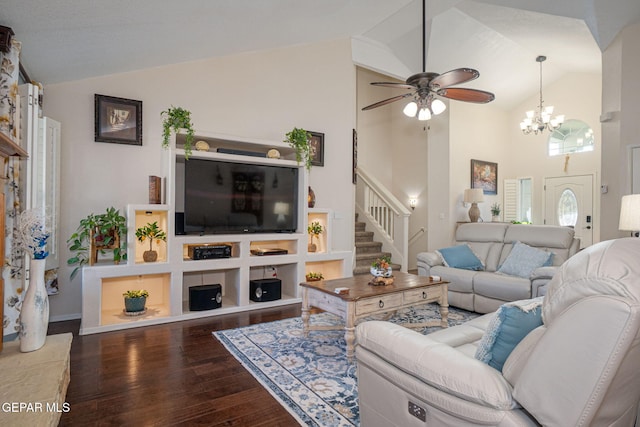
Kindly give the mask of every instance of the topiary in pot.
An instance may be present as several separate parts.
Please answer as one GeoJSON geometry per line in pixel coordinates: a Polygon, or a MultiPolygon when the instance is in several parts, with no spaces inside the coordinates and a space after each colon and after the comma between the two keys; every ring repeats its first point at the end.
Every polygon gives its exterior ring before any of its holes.
{"type": "Polygon", "coordinates": [[[146,262],[155,262],[157,259],[157,252],[153,250],[153,241],[155,240],[158,245],[162,241],[166,241],[167,236],[165,232],[158,227],[157,221],[152,222],[154,223],[149,223],[142,227],[136,229],[136,236],[138,241],[142,243],[148,239],[149,241],[149,250],[143,253],[143,260],[146,262]]]}
{"type": "Polygon", "coordinates": [[[191,147],[194,139],[194,130],[189,111],[180,107],[173,107],[173,106],[161,112],[163,131],[162,148],[169,148],[169,139],[171,134],[171,130],[178,133],[180,129],[186,129],[186,134],[184,146],[185,160],[189,158],[192,151],[191,147]]]}

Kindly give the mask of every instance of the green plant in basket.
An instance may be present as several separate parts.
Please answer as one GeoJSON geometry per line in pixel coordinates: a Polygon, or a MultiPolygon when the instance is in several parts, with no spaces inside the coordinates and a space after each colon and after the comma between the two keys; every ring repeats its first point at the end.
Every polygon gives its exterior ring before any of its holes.
{"type": "Polygon", "coordinates": [[[499,203],[493,203],[490,210],[491,210],[492,217],[493,216],[499,216],[501,212],[501,207],[499,203]]]}
{"type": "Polygon", "coordinates": [[[81,267],[86,264],[94,264],[97,260],[97,253],[105,254],[105,249],[112,249],[114,263],[117,264],[122,260],[127,260],[127,255],[125,250],[126,244],[126,239],[121,239],[121,235],[126,235],[126,218],[120,214],[119,210],[109,206],[103,214],[90,214],[81,220],[77,228],[67,241],[68,248],[74,254],[66,261],[69,266],[76,265],[69,278],[73,279],[81,267]]]}

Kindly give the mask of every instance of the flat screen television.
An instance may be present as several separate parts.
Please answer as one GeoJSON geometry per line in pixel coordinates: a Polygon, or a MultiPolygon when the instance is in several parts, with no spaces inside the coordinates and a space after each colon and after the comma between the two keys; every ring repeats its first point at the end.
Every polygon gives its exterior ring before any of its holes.
{"type": "Polygon", "coordinates": [[[250,233],[296,232],[298,224],[298,168],[229,162],[212,159],[191,159],[184,162],[184,231],[191,234],[250,233]]]}

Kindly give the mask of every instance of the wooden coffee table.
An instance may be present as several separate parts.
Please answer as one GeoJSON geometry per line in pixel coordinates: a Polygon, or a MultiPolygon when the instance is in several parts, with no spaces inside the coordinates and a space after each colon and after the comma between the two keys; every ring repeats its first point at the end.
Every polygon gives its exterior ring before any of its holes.
{"type": "Polygon", "coordinates": [[[302,311],[303,331],[307,337],[310,330],[325,330],[337,328],[328,326],[314,326],[309,324],[310,312],[310,307],[316,307],[341,317],[345,323],[344,329],[348,357],[353,357],[355,340],[355,326],[358,319],[375,314],[395,311],[402,308],[428,303],[435,302],[439,304],[441,319],[437,321],[405,324],[404,326],[413,327],[440,326],[444,328],[448,326],[447,318],[448,314],[448,281],[434,281],[427,277],[398,272],[394,272],[394,283],[389,285],[381,286],[368,285],[371,275],[359,275],[348,278],[301,283],[302,291],[302,311]],[[348,287],[350,292],[346,294],[336,294],[335,288],[348,287]]]}

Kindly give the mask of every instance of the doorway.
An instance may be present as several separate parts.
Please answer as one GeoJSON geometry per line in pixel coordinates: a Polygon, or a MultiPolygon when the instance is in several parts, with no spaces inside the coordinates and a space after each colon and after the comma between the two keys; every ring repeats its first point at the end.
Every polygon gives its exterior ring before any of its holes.
{"type": "Polygon", "coordinates": [[[545,196],[545,208],[544,223],[550,225],[572,226],[575,231],[575,237],[580,239],[580,247],[584,248],[593,244],[593,175],[580,175],[574,176],[545,178],[544,192],[545,196]]]}

